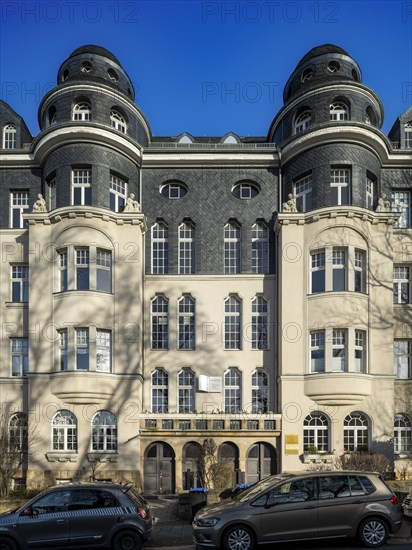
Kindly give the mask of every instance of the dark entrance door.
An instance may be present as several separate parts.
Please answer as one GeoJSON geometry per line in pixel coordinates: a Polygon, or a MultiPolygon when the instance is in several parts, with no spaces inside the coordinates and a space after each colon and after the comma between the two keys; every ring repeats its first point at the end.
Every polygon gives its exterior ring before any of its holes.
{"type": "Polygon", "coordinates": [[[175,492],[175,454],[172,448],[167,443],[158,442],[150,445],[146,451],[145,455],[144,476],[144,489],[145,493],[160,494],[171,494],[175,492]]]}
{"type": "Polygon", "coordinates": [[[247,454],[246,471],[246,483],[255,483],[268,476],[277,473],[276,453],[275,449],[269,444],[260,442],[253,445],[249,450],[247,454]]]}

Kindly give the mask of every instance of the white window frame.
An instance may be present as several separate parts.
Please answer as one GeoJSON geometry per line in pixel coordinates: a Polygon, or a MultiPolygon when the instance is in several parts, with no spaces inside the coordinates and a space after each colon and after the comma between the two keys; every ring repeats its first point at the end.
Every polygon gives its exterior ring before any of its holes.
{"type": "Polygon", "coordinates": [[[408,190],[392,190],[392,209],[395,211],[401,212],[399,219],[394,223],[394,228],[411,228],[411,192],[408,190]]]}
{"type": "Polygon", "coordinates": [[[410,304],[410,267],[403,265],[398,265],[393,267],[393,304],[410,304]]]}
{"type": "Polygon", "coordinates": [[[119,212],[123,211],[126,203],[127,193],[127,181],[111,173],[110,176],[110,206],[111,210],[115,212],[119,212]],[[114,202],[114,208],[112,208],[112,197],[114,202]]]}
{"type": "Polygon", "coordinates": [[[311,110],[307,109],[296,117],[294,125],[295,134],[301,133],[305,131],[311,124],[311,110]]]}
{"type": "Polygon", "coordinates": [[[310,252],[310,294],[316,294],[325,292],[326,288],[326,254],[324,249],[322,250],[315,250],[310,252]],[[323,272],[323,290],[313,290],[314,285],[313,282],[313,273],[323,272]]]}
{"type": "Polygon", "coordinates": [[[357,412],[352,412],[344,418],[344,450],[350,452],[361,450],[369,449],[370,424],[368,419],[363,413],[357,412]],[[349,442],[353,437],[353,443],[349,442]]]}
{"type": "Polygon", "coordinates": [[[28,418],[26,413],[18,412],[11,415],[9,421],[8,430],[9,428],[8,437],[8,450],[12,452],[28,452],[28,418]]]}
{"type": "Polygon", "coordinates": [[[242,322],[242,301],[240,297],[236,295],[229,295],[224,301],[224,350],[241,350],[242,348],[241,334],[242,322]]]}
{"type": "Polygon", "coordinates": [[[127,132],[127,125],[125,117],[117,110],[115,109],[111,109],[110,114],[110,125],[115,129],[122,133],[126,134],[127,132]]]}
{"type": "Polygon", "coordinates": [[[377,184],[376,180],[372,180],[371,178],[367,177],[366,182],[366,207],[369,209],[373,210],[375,205],[376,192],[377,184]]]}
{"type": "Polygon", "coordinates": [[[164,294],[158,294],[151,301],[151,350],[167,350],[169,345],[169,300],[164,294]],[[161,331],[160,327],[164,327],[161,331]]]}
{"type": "Polygon", "coordinates": [[[314,331],[311,331],[309,335],[310,359],[310,373],[318,373],[325,372],[326,368],[326,358],[325,335],[325,330],[318,330],[314,331]]]}
{"type": "Polygon", "coordinates": [[[101,372],[110,373],[112,370],[112,334],[111,330],[103,329],[96,329],[96,371],[101,372]]]}
{"type": "Polygon", "coordinates": [[[91,120],[92,108],[90,103],[85,101],[77,103],[73,107],[72,116],[72,120],[75,121],[89,121],[91,120]]]}
{"type": "Polygon", "coordinates": [[[96,291],[111,293],[112,291],[112,252],[109,250],[98,248],[96,250],[96,291]],[[102,287],[99,281],[99,273],[108,273],[107,278],[109,282],[109,288],[102,288],[102,287]]]}
{"type": "Polygon", "coordinates": [[[299,211],[306,212],[312,209],[312,173],[298,179],[293,182],[293,193],[296,198],[296,204],[299,211]]]}
{"type": "Polygon", "coordinates": [[[347,249],[337,247],[332,249],[332,291],[347,291],[347,249]],[[343,272],[343,288],[339,288],[337,282],[335,285],[335,271],[343,272]]]}
{"type": "Polygon", "coordinates": [[[412,378],[411,371],[411,359],[412,343],[410,339],[394,339],[394,375],[396,379],[409,380],[412,378]]]}
{"type": "Polygon", "coordinates": [[[59,371],[68,371],[69,368],[68,363],[68,329],[58,329],[59,349],[59,371]]]}
{"type": "Polygon", "coordinates": [[[347,329],[337,328],[332,330],[332,372],[346,372],[348,369],[348,334],[347,329]]]}
{"type": "Polygon", "coordinates": [[[46,181],[46,201],[49,212],[50,211],[56,208],[56,176],[55,176],[47,180],[46,181]]]}
{"type": "Polygon", "coordinates": [[[178,264],[179,274],[191,274],[195,273],[195,226],[192,221],[187,220],[181,223],[178,228],[178,264]]]}
{"type": "Polygon", "coordinates": [[[64,409],[57,412],[52,419],[52,450],[58,452],[70,452],[77,453],[77,418],[75,414],[70,411],[64,409]]]}
{"type": "Polygon", "coordinates": [[[252,225],[252,273],[259,273],[264,274],[269,273],[269,230],[267,224],[264,222],[259,221],[252,225]]]}
{"type": "Polygon", "coordinates": [[[336,168],[332,167],[330,173],[330,188],[337,188],[337,204],[330,203],[334,206],[347,205],[341,201],[343,200],[342,193],[342,189],[347,189],[347,193],[348,199],[347,204],[351,203],[351,168],[336,168]]]}
{"type": "Polygon", "coordinates": [[[394,454],[401,454],[406,453],[408,454],[412,452],[412,423],[410,419],[406,414],[399,413],[395,415],[394,422],[394,454]]]}
{"type": "Polygon", "coordinates": [[[152,226],[151,233],[152,252],[151,257],[151,274],[162,275],[168,273],[168,253],[169,249],[168,242],[168,226],[163,220],[159,220],[152,226]]]}
{"type": "Polygon", "coordinates": [[[178,413],[192,413],[195,409],[195,374],[190,367],[184,367],[178,374],[178,413]]]}
{"type": "Polygon", "coordinates": [[[75,249],[75,275],[76,273],[75,289],[78,290],[85,291],[90,290],[90,252],[89,248],[80,247],[75,249]],[[83,273],[87,271],[87,279],[88,283],[86,288],[79,288],[79,281],[81,280],[80,273],[83,273]]]}
{"type": "Polygon", "coordinates": [[[349,109],[348,105],[341,101],[335,101],[330,106],[330,121],[345,121],[349,120],[350,116],[349,109]]]}
{"type": "Polygon", "coordinates": [[[242,409],[242,372],[236,367],[229,367],[227,371],[224,374],[224,405],[225,413],[239,413],[242,409]]]}
{"type": "Polygon", "coordinates": [[[241,272],[241,227],[239,223],[235,221],[230,221],[224,225],[224,274],[237,274],[241,272]]]}
{"type": "Polygon", "coordinates": [[[354,352],[354,372],[361,373],[365,373],[367,364],[366,355],[367,348],[366,343],[366,331],[360,330],[355,329],[354,352]]]}
{"type": "Polygon", "coordinates": [[[81,371],[90,371],[90,346],[89,329],[84,327],[74,328],[75,334],[75,369],[81,371]],[[80,364],[78,356],[85,355],[87,359],[87,368],[80,368],[80,364]]]}
{"type": "Polygon", "coordinates": [[[11,298],[13,303],[28,303],[29,299],[29,266],[26,264],[20,264],[16,265],[11,265],[11,298]],[[16,297],[19,300],[15,300],[16,297]]]}
{"type": "Polygon", "coordinates": [[[29,191],[25,190],[10,190],[10,228],[17,229],[24,229],[25,225],[22,215],[29,212],[29,191]],[[18,222],[15,226],[15,219],[14,212],[17,211],[18,222]]]}
{"type": "Polygon", "coordinates": [[[359,249],[355,249],[354,254],[354,261],[353,265],[354,277],[354,292],[366,293],[366,252],[359,249]],[[360,283],[360,288],[359,285],[359,281],[360,283]]]}
{"type": "Polygon", "coordinates": [[[268,411],[269,399],[269,381],[268,374],[262,369],[256,369],[251,376],[251,389],[252,413],[265,413],[268,411]]]}
{"type": "Polygon", "coordinates": [[[412,148],[412,121],[408,121],[410,122],[405,123],[404,128],[405,148],[412,148]]]}
{"type": "Polygon", "coordinates": [[[178,350],[195,350],[196,334],[196,300],[190,295],[184,295],[177,301],[178,319],[178,350]]]}
{"type": "Polygon", "coordinates": [[[108,410],[99,410],[94,416],[91,423],[91,451],[97,453],[101,452],[110,453],[116,453],[117,451],[118,440],[117,427],[118,422],[115,414],[108,410]]]}
{"type": "Polygon", "coordinates": [[[262,296],[255,296],[251,302],[251,350],[260,350],[260,351],[269,349],[269,301],[262,296]]]}
{"type": "Polygon", "coordinates": [[[306,416],[303,422],[303,448],[304,452],[308,451],[309,447],[313,446],[317,448],[318,452],[325,452],[330,451],[330,422],[325,414],[318,412],[313,412],[306,416]]]}
{"type": "Polygon", "coordinates": [[[91,206],[87,202],[87,189],[90,189],[91,194],[92,170],[89,168],[73,168],[71,171],[71,206],[85,206],[83,205],[91,206]],[[76,188],[80,190],[80,204],[75,204],[75,192],[76,188]]]}
{"type": "Polygon", "coordinates": [[[167,372],[163,369],[157,368],[152,372],[151,379],[151,409],[152,413],[168,413],[169,399],[169,376],[167,372]],[[155,390],[157,390],[161,393],[155,394],[155,390]]]}
{"type": "Polygon", "coordinates": [[[3,127],[3,148],[6,149],[15,149],[17,145],[17,133],[16,126],[12,124],[8,124],[3,127]]]}
{"type": "Polygon", "coordinates": [[[26,376],[29,372],[29,339],[26,337],[18,337],[16,338],[11,338],[10,341],[11,370],[11,377],[19,377],[26,376]]]}

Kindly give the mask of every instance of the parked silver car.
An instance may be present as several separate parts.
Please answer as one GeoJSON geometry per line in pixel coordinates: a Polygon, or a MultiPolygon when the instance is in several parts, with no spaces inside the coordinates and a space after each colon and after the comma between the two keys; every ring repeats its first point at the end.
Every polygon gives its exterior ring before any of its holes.
{"type": "Polygon", "coordinates": [[[377,547],[383,545],[389,534],[395,532],[401,527],[402,513],[396,497],[377,473],[359,472],[323,471],[325,472],[307,472],[301,475],[283,474],[268,477],[230,499],[205,507],[197,513],[192,523],[194,542],[198,547],[213,548],[228,550],[253,550],[257,544],[285,541],[345,537],[358,537],[364,546],[377,547]]]}
{"type": "Polygon", "coordinates": [[[410,520],[412,520],[412,492],[410,492],[406,497],[403,502],[402,505],[404,516],[410,520]]]}
{"type": "Polygon", "coordinates": [[[0,514],[0,550],[21,550],[31,548],[40,550],[66,548],[110,548],[114,550],[140,550],[144,541],[152,536],[152,519],[149,508],[145,500],[135,489],[132,484],[122,485],[103,483],[71,483],[50,488],[32,499],[22,507],[14,511],[0,514]]]}

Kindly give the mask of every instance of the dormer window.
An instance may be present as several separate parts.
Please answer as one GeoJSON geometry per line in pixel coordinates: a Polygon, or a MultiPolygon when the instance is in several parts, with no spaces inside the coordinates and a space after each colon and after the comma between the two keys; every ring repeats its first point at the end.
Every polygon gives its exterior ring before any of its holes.
{"type": "Polygon", "coordinates": [[[334,73],[338,71],[339,71],[340,67],[339,63],[335,61],[331,61],[328,65],[327,69],[328,69],[329,72],[334,73]]]}
{"type": "Polygon", "coordinates": [[[107,72],[110,79],[111,80],[115,82],[119,81],[118,80],[118,76],[116,72],[113,69],[109,68],[107,72]]]}
{"type": "Polygon", "coordinates": [[[6,149],[15,149],[16,147],[16,129],[15,125],[11,124],[7,124],[3,129],[3,148],[6,149]]]}
{"type": "Polygon", "coordinates": [[[333,121],[340,121],[349,120],[349,108],[345,103],[341,102],[335,102],[330,105],[330,120],[333,121]]]}
{"type": "Polygon", "coordinates": [[[406,123],[404,127],[405,137],[405,148],[412,148],[412,121],[410,121],[406,123]]]}
{"type": "Polygon", "coordinates": [[[237,198],[245,200],[251,199],[256,197],[260,193],[260,189],[258,185],[253,183],[247,182],[242,182],[235,185],[232,190],[232,194],[237,198]]]}
{"type": "Polygon", "coordinates": [[[84,62],[81,68],[81,72],[85,73],[86,74],[90,73],[92,69],[92,67],[91,63],[87,62],[84,62]]]}
{"type": "Polygon", "coordinates": [[[306,69],[302,74],[301,78],[301,82],[303,83],[308,81],[313,78],[313,73],[312,69],[306,69]]]}
{"type": "Polygon", "coordinates": [[[118,110],[112,109],[110,112],[110,123],[112,127],[119,131],[126,134],[127,128],[126,122],[125,118],[118,110]]]}
{"type": "Polygon", "coordinates": [[[73,113],[72,118],[75,121],[90,121],[91,119],[91,113],[92,111],[90,103],[86,102],[83,102],[76,104],[73,109],[73,113]]]}
{"type": "Polygon", "coordinates": [[[174,182],[170,182],[160,187],[160,191],[163,196],[169,199],[175,200],[183,198],[187,194],[188,190],[185,184],[180,182],[176,181],[174,182]]]}
{"type": "Polygon", "coordinates": [[[305,109],[301,114],[296,117],[295,122],[295,134],[300,133],[304,131],[310,126],[311,122],[311,112],[309,109],[305,109]]]}

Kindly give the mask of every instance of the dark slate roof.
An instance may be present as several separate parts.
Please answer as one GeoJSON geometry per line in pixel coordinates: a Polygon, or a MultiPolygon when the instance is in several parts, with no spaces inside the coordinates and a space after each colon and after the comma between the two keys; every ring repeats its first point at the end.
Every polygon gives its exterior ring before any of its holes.
{"type": "Polygon", "coordinates": [[[93,45],[85,45],[80,47],[73,51],[69,57],[70,58],[81,54],[88,53],[105,57],[109,59],[114,62],[121,67],[122,66],[118,59],[109,51],[101,46],[93,45]]]}
{"type": "Polygon", "coordinates": [[[296,68],[300,66],[310,59],[314,57],[320,56],[326,54],[335,54],[337,53],[343,55],[349,56],[348,52],[338,46],[331,44],[323,44],[325,45],[318,46],[313,48],[301,59],[296,68]]]}

